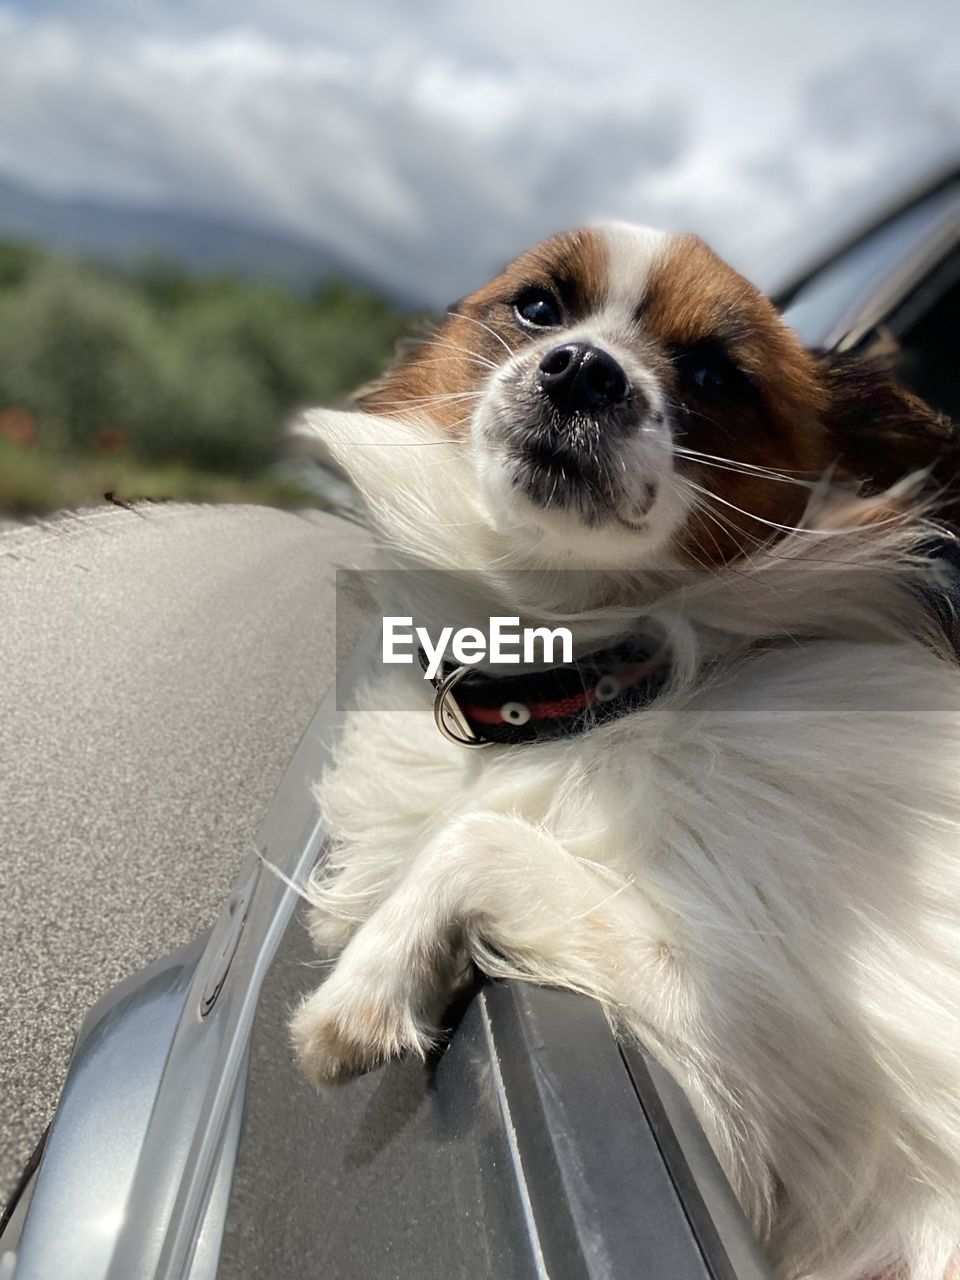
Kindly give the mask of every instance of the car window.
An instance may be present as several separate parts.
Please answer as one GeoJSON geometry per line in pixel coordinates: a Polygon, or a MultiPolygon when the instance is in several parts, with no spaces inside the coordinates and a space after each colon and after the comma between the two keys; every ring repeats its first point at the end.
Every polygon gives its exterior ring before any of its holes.
{"type": "Polygon", "coordinates": [[[783,316],[809,346],[824,346],[839,323],[871,295],[878,282],[887,277],[896,266],[924,241],[958,202],[958,184],[953,183],[886,222],[812,276],[790,299],[783,316]]]}
{"type": "Polygon", "coordinates": [[[888,328],[898,345],[897,371],[902,381],[931,405],[960,423],[960,249],[955,249],[889,319],[888,328]]]}

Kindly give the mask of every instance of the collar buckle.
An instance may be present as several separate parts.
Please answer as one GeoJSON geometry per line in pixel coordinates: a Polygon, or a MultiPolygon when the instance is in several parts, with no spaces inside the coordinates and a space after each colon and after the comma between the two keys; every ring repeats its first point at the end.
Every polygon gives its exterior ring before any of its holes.
{"type": "Polygon", "coordinates": [[[431,683],[436,692],[434,703],[434,717],[437,728],[448,741],[466,749],[484,748],[493,745],[491,741],[480,738],[473,730],[457,701],[453,692],[455,687],[472,668],[467,665],[460,665],[446,675],[431,678],[431,683]]]}

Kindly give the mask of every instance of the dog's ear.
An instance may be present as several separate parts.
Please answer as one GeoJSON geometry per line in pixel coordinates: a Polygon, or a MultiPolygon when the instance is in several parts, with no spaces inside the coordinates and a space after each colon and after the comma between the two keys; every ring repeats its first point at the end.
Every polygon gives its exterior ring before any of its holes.
{"type": "Polygon", "coordinates": [[[344,406],[375,412],[380,403],[394,395],[394,400],[402,400],[404,396],[404,373],[435,339],[445,317],[426,312],[417,314],[411,319],[408,329],[396,343],[388,366],[382,373],[353,391],[347,398],[344,406]]]}
{"type": "Polygon", "coordinates": [[[960,444],[953,423],[896,382],[889,368],[882,361],[831,353],[817,356],[826,400],[825,417],[842,476],[862,483],[867,490],[880,493],[912,473],[929,470],[932,488],[940,491],[948,502],[960,501],[960,444]]]}

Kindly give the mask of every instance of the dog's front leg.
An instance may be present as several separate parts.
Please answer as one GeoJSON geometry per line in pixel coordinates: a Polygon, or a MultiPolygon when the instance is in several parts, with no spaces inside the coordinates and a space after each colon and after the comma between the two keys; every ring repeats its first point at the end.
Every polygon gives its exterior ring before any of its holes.
{"type": "Polygon", "coordinates": [[[583,989],[588,979],[596,986],[599,952],[610,952],[611,924],[596,912],[611,896],[610,882],[591,864],[579,861],[548,833],[513,815],[478,813],[458,819],[440,831],[415,860],[405,878],[352,937],[329,979],[303,1002],[291,1021],[292,1039],[304,1074],[315,1084],[337,1081],[408,1050],[423,1056],[435,1039],[436,1019],[469,969],[472,947],[479,939],[503,953],[519,972],[583,989]]]}

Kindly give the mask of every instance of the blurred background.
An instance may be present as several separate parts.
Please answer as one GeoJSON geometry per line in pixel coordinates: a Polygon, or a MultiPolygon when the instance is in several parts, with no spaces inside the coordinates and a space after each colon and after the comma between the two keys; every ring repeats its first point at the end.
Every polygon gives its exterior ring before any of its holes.
{"type": "Polygon", "coordinates": [[[698,231],[762,287],[776,288],[878,205],[956,163],[960,133],[960,6],[946,0],[814,0],[788,6],[765,0],[589,0],[489,0],[484,4],[358,0],[336,5],[276,0],[0,0],[0,513],[17,516],[118,497],[296,501],[292,480],[272,467],[280,425],[298,405],[334,401],[381,368],[413,313],[443,308],[544,234],[604,216],[698,231]]]}

